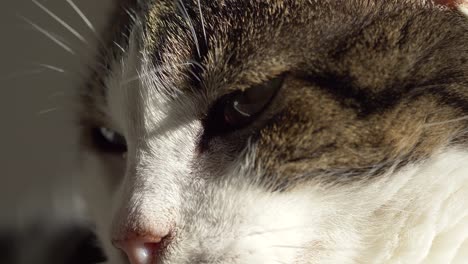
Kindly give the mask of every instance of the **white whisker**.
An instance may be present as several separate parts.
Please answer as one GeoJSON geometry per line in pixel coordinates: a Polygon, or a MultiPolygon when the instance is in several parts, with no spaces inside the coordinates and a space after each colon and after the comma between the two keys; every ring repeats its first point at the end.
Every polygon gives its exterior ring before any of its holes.
{"type": "Polygon", "coordinates": [[[98,34],[97,33],[94,26],[93,25],[90,21],[80,9],[75,4],[72,0],[66,0],[67,2],[81,18],[90,29],[96,34],[98,34]]]}
{"type": "Polygon", "coordinates": [[[178,1],[178,6],[182,14],[186,20],[189,26],[189,30],[190,30],[196,47],[198,56],[201,56],[199,44],[198,39],[196,33],[194,29],[193,23],[185,7],[185,6],[181,0],[178,1]]]}
{"type": "Polygon", "coordinates": [[[188,60],[187,62],[192,65],[194,65],[198,67],[199,67],[200,70],[204,71],[205,69],[205,67],[203,65],[196,61],[192,60],[188,60]]]}
{"type": "Polygon", "coordinates": [[[80,71],[75,71],[77,72],[70,71],[70,69],[61,68],[61,67],[45,63],[33,62],[31,62],[30,65],[35,65],[33,66],[40,67],[42,71],[43,70],[52,71],[57,73],[64,74],[69,76],[73,76],[81,78],[87,78],[88,76],[84,73],[80,71]]]}
{"type": "Polygon", "coordinates": [[[148,72],[144,74],[137,74],[137,75],[126,80],[122,82],[122,85],[127,85],[132,82],[140,80],[145,77],[151,76],[158,73],[159,73],[166,69],[164,69],[158,68],[160,69],[153,70],[148,72]]]}
{"type": "Polygon", "coordinates": [[[125,51],[123,47],[116,42],[115,41],[113,42],[115,46],[119,48],[124,54],[125,52],[125,51]]]}
{"type": "Polygon", "coordinates": [[[39,111],[37,114],[38,115],[42,115],[53,112],[59,109],[56,107],[53,108],[51,108],[39,111]]]}
{"type": "Polygon", "coordinates": [[[20,15],[17,15],[26,22],[28,23],[34,28],[61,47],[66,51],[74,55],[75,55],[75,53],[71,48],[61,41],[56,38],[53,34],[42,28],[33,22],[26,18],[20,15]]]}
{"type": "Polygon", "coordinates": [[[246,234],[244,237],[256,236],[261,235],[272,233],[288,231],[293,230],[302,230],[309,229],[312,227],[302,226],[294,226],[290,227],[280,228],[267,230],[255,231],[251,232],[246,234]]]}
{"type": "Polygon", "coordinates": [[[207,39],[205,25],[204,18],[202,12],[200,0],[197,0],[198,2],[199,11],[202,27],[205,43],[207,46],[207,39]]]}
{"type": "Polygon", "coordinates": [[[130,18],[131,18],[132,22],[136,22],[136,17],[133,11],[128,10],[130,9],[125,9],[125,11],[130,18]]]}
{"type": "Polygon", "coordinates": [[[47,69],[49,69],[60,73],[64,73],[67,72],[63,69],[52,65],[46,64],[41,64],[43,63],[39,64],[38,65],[47,69]]]}
{"type": "Polygon", "coordinates": [[[137,74],[137,75],[123,81],[122,84],[122,85],[126,85],[130,83],[135,81],[140,80],[145,77],[151,76],[155,74],[159,73],[165,70],[181,66],[188,65],[192,65],[192,63],[182,63],[180,64],[164,66],[161,66],[154,70],[147,72],[143,74],[137,74]]]}
{"type": "Polygon", "coordinates": [[[88,44],[87,43],[86,39],[73,28],[63,20],[47,8],[35,0],[31,0],[31,1],[45,12],[60,24],[68,30],[75,36],[80,40],[86,44],[88,44]]]}
{"type": "Polygon", "coordinates": [[[468,120],[468,115],[466,116],[464,116],[459,118],[443,121],[439,122],[429,123],[424,125],[425,127],[429,127],[433,126],[442,125],[450,123],[464,121],[468,120]]]}
{"type": "Polygon", "coordinates": [[[306,246],[302,246],[288,245],[272,245],[271,247],[277,248],[281,248],[296,249],[307,249],[307,247],[306,246]]]}

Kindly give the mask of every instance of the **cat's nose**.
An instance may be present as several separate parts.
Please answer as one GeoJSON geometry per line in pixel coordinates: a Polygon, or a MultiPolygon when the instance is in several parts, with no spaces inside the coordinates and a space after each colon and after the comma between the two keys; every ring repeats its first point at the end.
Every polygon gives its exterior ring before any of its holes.
{"type": "Polygon", "coordinates": [[[133,232],[129,234],[127,233],[124,239],[114,239],[113,242],[114,245],[121,250],[126,254],[131,264],[156,264],[156,260],[157,256],[161,251],[163,242],[167,236],[156,236],[140,235],[133,232]]]}

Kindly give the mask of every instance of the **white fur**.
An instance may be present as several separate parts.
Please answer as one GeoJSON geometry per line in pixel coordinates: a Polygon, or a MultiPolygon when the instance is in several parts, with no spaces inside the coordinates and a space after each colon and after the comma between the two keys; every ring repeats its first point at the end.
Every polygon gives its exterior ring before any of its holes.
{"type": "Polygon", "coordinates": [[[463,0],[459,6],[460,11],[464,13],[466,15],[468,15],[468,2],[467,0],[463,0]]]}
{"type": "MultiPolygon", "coordinates": [[[[189,217],[194,222],[177,224],[190,225],[187,230],[179,231],[184,240],[176,242],[180,248],[176,250],[171,263],[183,263],[193,251],[205,250],[210,254],[220,253],[224,255],[228,252],[237,257],[224,263],[465,263],[468,233],[468,152],[451,149],[437,155],[424,163],[386,177],[370,185],[349,188],[323,189],[317,186],[308,186],[290,193],[274,194],[248,187],[240,188],[236,186],[221,188],[214,188],[208,191],[214,198],[208,200],[207,206],[214,210],[211,214],[223,220],[214,229],[206,215],[189,217]],[[200,247],[201,242],[206,247],[200,247]]],[[[155,221],[164,221],[164,215],[158,214],[158,201],[166,201],[172,194],[158,194],[158,188],[153,193],[135,192],[144,200],[155,202],[154,209],[150,206],[134,208],[138,217],[155,221]]],[[[124,196],[119,199],[122,204],[129,200],[124,196]]],[[[197,192],[189,195],[198,196],[197,192]]],[[[177,221],[184,221],[181,216],[177,221]]]]}

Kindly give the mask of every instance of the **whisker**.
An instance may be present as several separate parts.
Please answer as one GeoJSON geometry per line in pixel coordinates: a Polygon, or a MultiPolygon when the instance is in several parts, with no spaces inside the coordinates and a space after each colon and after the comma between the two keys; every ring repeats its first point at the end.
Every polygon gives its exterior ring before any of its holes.
{"type": "Polygon", "coordinates": [[[61,68],[61,67],[53,65],[46,63],[35,62],[31,62],[28,64],[38,67],[40,67],[42,71],[43,70],[51,71],[69,76],[72,76],[80,78],[88,78],[88,74],[81,71],[70,71],[70,69],[61,68]]]}
{"type": "Polygon", "coordinates": [[[201,21],[202,27],[205,43],[207,46],[207,41],[205,25],[204,18],[202,12],[200,0],[197,0],[198,2],[199,13],[201,21]]]}
{"type": "Polygon", "coordinates": [[[67,2],[72,8],[80,17],[87,26],[94,34],[95,37],[99,43],[102,47],[105,47],[105,44],[103,40],[96,30],[94,26],[91,22],[77,5],[71,0],[66,0],[67,2]]]}
{"type": "Polygon", "coordinates": [[[48,38],[65,50],[73,55],[75,55],[75,53],[71,48],[61,41],[57,39],[54,35],[36,24],[28,19],[20,15],[18,15],[19,17],[29,24],[35,29],[46,36],[48,38]]]}
{"type": "Polygon", "coordinates": [[[60,73],[64,73],[67,72],[63,69],[56,66],[51,65],[47,64],[43,64],[42,63],[38,64],[38,65],[47,69],[49,69],[60,73]]]}
{"type": "MultiPolygon", "coordinates": [[[[359,247],[351,247],[353,246],[347,247],[333,247],[320,245],[319,249],[322,251],[349,251],[354,250],[359,247]]],[[[304,246],[286,245],[273,245],[271,247],[278,248],[282,248],[301,249],[309,249],[312,247],[308,246],[304,246]]]]}
{"type": "Polygon", "coordinates": [[[125,49],[120,45],[116,42],[114,41],[113,40],[114,45],[120,49],[123,53],[125,53],[125,49]]]}
{"type": "Polygon", "coordinates": [[[59,109],[58,107],[53,107],[55,108],[51,108],[39,111],[37,114],[38,115],[44,115],[55,111],[59,109]]]}
{"type": "Polygon", "coordinates": [[[255,231],[247,234],[245,237],[260,235],[266,234],[269,233],[279,232],[291,230],[300,229],[309,229],[312,227],[302,226],[296,226],[294,227],[290,227],[274,229],[267,230],[261,231],[255,231]]]}
{"type": "Polygon", "coordinates": [[[181,0],[178,1],[178,6],[182,14],[187,21],[187,22],[189,25],[189,30],[191,31],[192,35],[197,51],[198,56],[201,56],[200,49],[197,36],[195,31],[194,28],[193,23],[185,7],[185,6],[181,0]]]}
{"type": "Polygon", "coordinates": [[[93,32],[96,34],[98,34],[97,33],[94,26],[93,25],[83,12],[80,10],[72,0],[66,0],[66,1],[74,10],[81,18],[84,22],[91,30],[93,32]]]}
{"type": "Polygon", "coordinates": [[[273,245],[270,247],[279,248],[284,248],[299,249],[307,249],[307,247],[306,246],[302,246],[286,245],[273,245]]]}
{"type": "Polygon", "coordinates": [[[189,61],[186,61],[192,65],[194,65],[198,67],[202,70],[205,70],[205,67],[201,64],[198,62],[194,60],[188,60],[189,61]]]}
{"type": "Polygon", "coordinates": [[[154,74],[159,73],[163,71],[168,69],[177,67],[179,66],[192,65],[192,63],[181,63],[181,64],[162,66],[143,74],[138,74],[135,76],[131,77],[128,79],[123,81],[122,84],[122,85],[126,85],[132,82],[140,80],[145,77],[150,76],[154,74]]]}
{"type": "Polygon", "coordinates": [[[131,18],[132,22],[136,22],[136,16],[134,11],[132,10],[128,10],[130,9],[126,8],[125,11],[130,18],[131,18]]]}
{"type": "Polygon", "coordinates": [[[27,72],[38,73],[45,73],[46,71],[51,72],[63,74],[65,76],[70,76],[81,78],[85,78],[89,77],[83,73],[84,72],[78,71],[74,72],[64,68],[46,63],[36,62],[26,62],[29,68],[30,66],[34,67],[33,70],[27,72]]]}
{"type": "Polygon", "coordinates": [[[27,76],[36,74],[43,73],[47,70],[49,70],[60,73],[66,73],[68,72],[64,69],[49,64],[41,63],[30,63],[30,65],[36,67],[41,67],[36,69],[26,70],[21,72],[13,73],[7,76],[0,76],[0,80],[4,80],[13,79],[13,78],[27,76]]]}
{"type": "Polygon", "coordinates": [[[430,127],[440,125],[448,124],[450,123],[463,121],[468,120],[468,115],[462,117],[449,120],[438,122],[430,123],[423,125],[426,127],[430,127]]]}
{"type": "Polygon", "coordinates": [[[51,11],[40,3],[35,0],[31,0],[32,2],[45,12],[60,24],[68,30],[75,36],[84,43],[87,44],[89,44],[88,43],[84,37],[80,34],[72,27],[68,24],[62,19],[56,15],[51,11]]]}

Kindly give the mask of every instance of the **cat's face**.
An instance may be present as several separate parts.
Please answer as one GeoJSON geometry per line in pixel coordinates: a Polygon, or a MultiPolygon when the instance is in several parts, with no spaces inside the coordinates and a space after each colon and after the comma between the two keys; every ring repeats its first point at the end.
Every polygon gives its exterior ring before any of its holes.
{"type": "MultiPolygon", "coordinates": [[[[375,260],[387,261],[408,255],[413,259],[422,259],[425,253],[417,250],[421,244],[409,242],[432,225],[423,221],[416,233],[406,224],[435,209],[427,204],[438,204],[448,198],[441,194],[451,189],[439,182],[467,183],[467,153],[468,75],[468,21],[459,11],[402,1],[390,5],[388,1],[171,1],[141,3],[128,3],[132,11],[118,13],[112,26],[117,31],[104,49],[103,58],[88,85],[82,92],[83,157],[87,175],[93,177],[94,201],[102,215],[98,220],[99,231],[127,253],[132,263],[233,263],[368,263],[375,260]]],[[[430,244],[438,233],[434,233],[422,243],[430,244]]],[[[467,197],[466,187],[456,197],[467,197]]]]}

